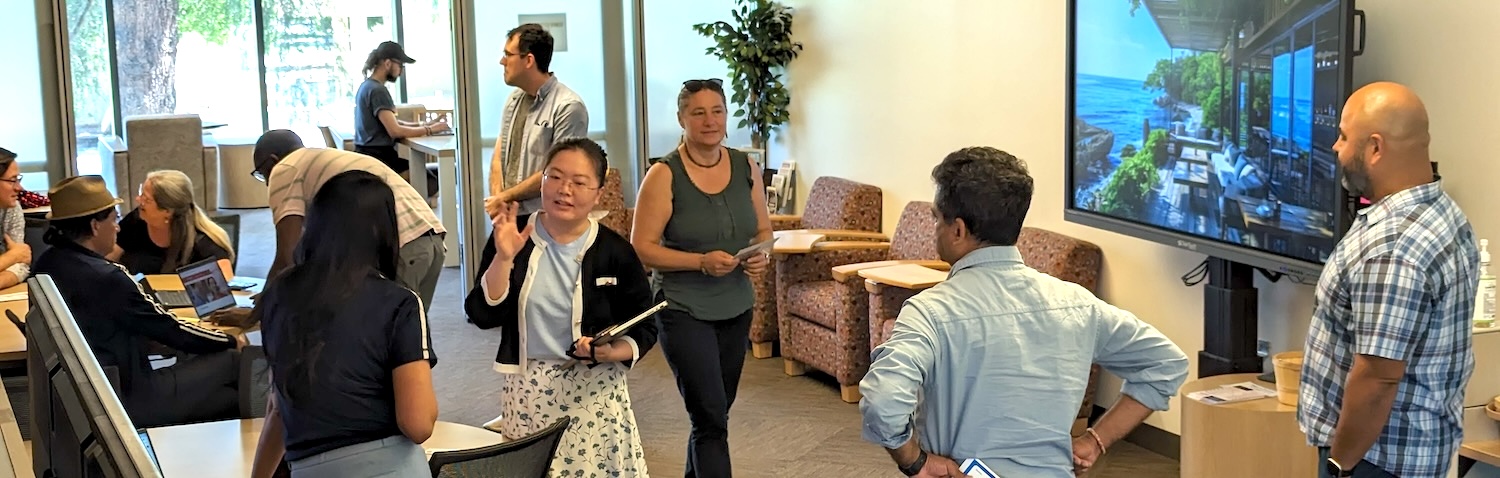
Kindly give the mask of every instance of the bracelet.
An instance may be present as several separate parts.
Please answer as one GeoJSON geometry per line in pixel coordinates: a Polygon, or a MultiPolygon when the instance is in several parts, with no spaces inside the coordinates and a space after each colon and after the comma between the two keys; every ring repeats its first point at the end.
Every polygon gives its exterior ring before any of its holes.
{"type": "Polygon", "coordinates": [[[430,136],[431,132],[430,126],[426,125],[424,125],[424,130],[428,136],[429,134],[430,136]]]}
{"type": "Polygon", "coordinates": [[[915,461],[905,466],[899,466],[898,468],[900,472],[907,476],[914,476],[920,473],[923,468],[928,457],[926,450],[920,450],[919,455],[915,461]]]}
{"type": "Polygon", "coordinates": [[[1099,447],[1101,451],[1101,456],[1107,453],[1107,449],[1098,435],[1096,431],[1092,428],[1086,428],[1086,434],[1090,435],[1099,447]]]}

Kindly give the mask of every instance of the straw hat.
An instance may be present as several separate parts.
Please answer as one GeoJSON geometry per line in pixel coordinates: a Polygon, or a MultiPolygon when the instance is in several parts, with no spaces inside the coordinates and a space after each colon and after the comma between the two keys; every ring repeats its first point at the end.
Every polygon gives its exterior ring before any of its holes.
{"type": "Polygon", "coordinates": [[[51,212],[47,214],[48,219],[57,220],[87,216],[121,204],[122,200],[114,197],[108,190],[102,176],[90,175],[65,178],[50,189],[48,195],[51,202],[51,212]]]}

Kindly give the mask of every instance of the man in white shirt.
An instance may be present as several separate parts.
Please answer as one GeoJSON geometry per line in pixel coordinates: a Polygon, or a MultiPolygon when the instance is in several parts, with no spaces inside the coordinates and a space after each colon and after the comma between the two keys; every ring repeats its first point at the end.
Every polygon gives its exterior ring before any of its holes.
{"type": "Polygon", "coordinates": [[[268,276],[273,279],[292,262],[291,255],[301,237],[307,204],[326,181],[343,172],[358,170],[375,174],[390,186],[396,198],[396,214],[401,243],[396,281],[417,292],[423,303],[424,309],[429,308],[446,254],[443,239],[446,231],[421,194],[385,164],[370,156],[337,149],[305,148],[296,133],[284,129],[270,131],[261,136],[255,147],[253,176],[267,183],[270,189],[269,198],[277,235],[277,252],[268,276]]]}

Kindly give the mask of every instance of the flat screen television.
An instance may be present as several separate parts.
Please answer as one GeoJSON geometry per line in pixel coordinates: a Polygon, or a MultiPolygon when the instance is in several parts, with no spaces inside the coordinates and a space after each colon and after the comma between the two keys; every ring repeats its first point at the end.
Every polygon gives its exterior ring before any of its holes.
{"type": "Polygon", "coordinates": [[[1338,136],[1339,111],[1352,89],[1355,21],[1363,18],[1350,0],[1068,0],[1067,132],[1068,149],[1066,220],[1198,252],[1302,278],[1316,277],[1349,224],[1353,202],[1341,185],[1337,155],[1331,148],[1338,136]]]}

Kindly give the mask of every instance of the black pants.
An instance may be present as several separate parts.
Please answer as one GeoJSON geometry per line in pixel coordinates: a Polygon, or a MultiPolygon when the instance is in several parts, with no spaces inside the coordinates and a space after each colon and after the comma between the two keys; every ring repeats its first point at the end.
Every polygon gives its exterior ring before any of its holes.
{"type": "Polygon", "coordinates": [[[744,363],[751,314],[749,310],[732,319],[719,321],[703,321],[683,312],[667,309],[658,314],[660,348],[673,372],[691,422],[691,430],[686,458],[685,477],[731,477],[732,471],[728,442],[728,413],[735,399],[744,363]]]}
{"type": "MultiPolygon", "coordinates": [[[[1396,478],[1396,476],[1365,460],[1361,460],[1353,467],[1353,478],[1396,478]]],[[[1320,478],[1333,478],[1327,471],[1325,464],[1330,455],[1330,448],[1326,447],[1320,447],[1318,469],[1320,478]]],[[[1350,464],[1341,464],[1346,467],[1350,464]]]]}
{"type": "MultiPolygon", "coordinates": [[[[392,146],[355,146],[355,152],[373,157],[389,167],[395,172],[399,174],[407,173],[411,167],[408,160],[400,157],[394,145],[392,146]]],[[[427,197],[431,197],[437,194],[439,187],[437,175],[434,171],[425,169],[427,176],[427,197]]]]}
{"type": "Polygon", "coordinates": [[[239,353],[235,349],[203,355],[179,354],[176,364],[153,371],[134,381],[126,403],[133,423],[140,428],[144,428],[240,418],[238,385],[240,377],[239,353]]]}

